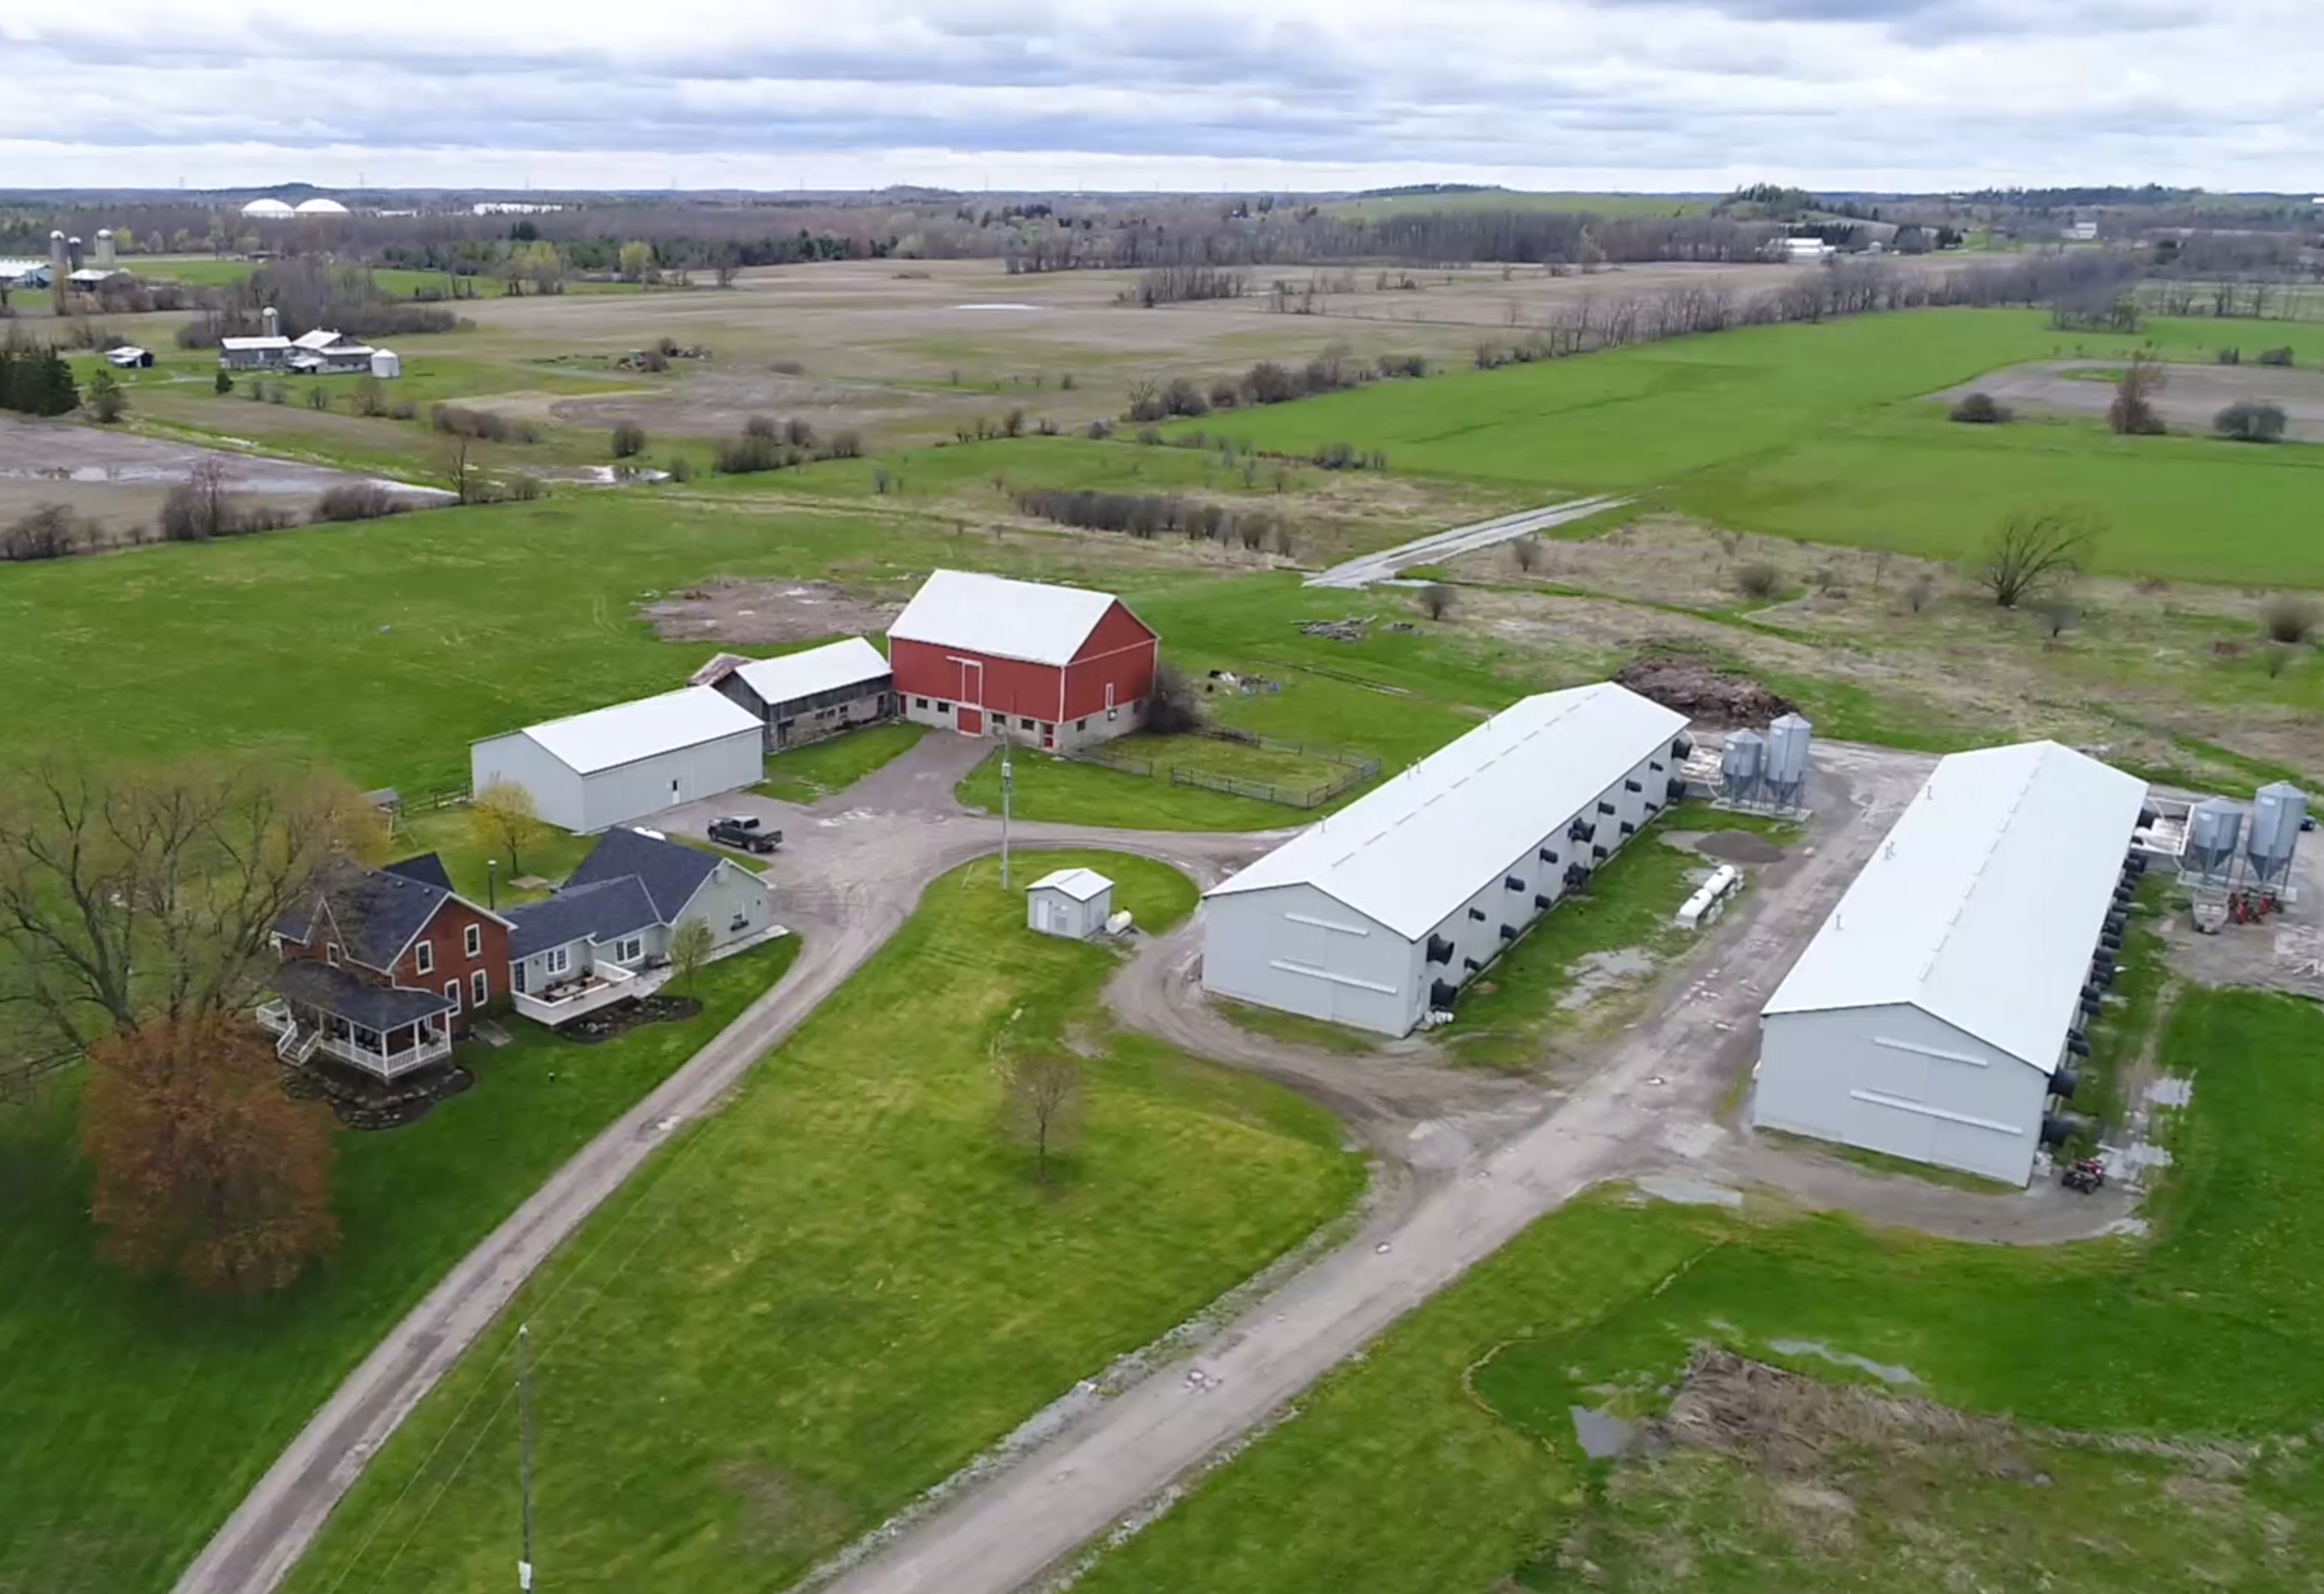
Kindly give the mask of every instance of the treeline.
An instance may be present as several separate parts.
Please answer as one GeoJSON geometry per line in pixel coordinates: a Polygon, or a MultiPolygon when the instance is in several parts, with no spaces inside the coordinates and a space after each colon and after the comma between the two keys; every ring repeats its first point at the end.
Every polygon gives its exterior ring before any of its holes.
{"type": "Polygon", "coordinates": [[[1260,360],[1239,378],[1221,377],[1204,387],[1188,377],[1137,379],[1130,384],[1125,420],[1134,423],[1149,423],[1175,418],[1196,418],[1218,410],[1273,404],[1359,386],[1376,380],[1425,376],[1428,367],[1423,357],[1384,355],[1370,364],[1352,358],[1345,346],[1333,345],[1303,366],[1260,360]]]}
{"type": "Polygon", "coordinates": [[[1257,551],[1270,545],[1281,551],[1288,543],[1288,529],[1282,518],[1266,510],[1229,510],[1218,505],[1167,496],[1110,493],[1092,490],[1032,489],[1017,493],[1014,503],[1021,514],[1077,528],[1123,533],[1142,540],[1170,534],[1257,551]]]}
{"type": "Polygon", "coordinates": [[[64,356],[52,347],[33,345],[13,338],[0,348],[0,409],[40,417],[68,414],[78,407],[80,400],[74,376],[64,356]]]}
{"type": "Polygon", "coordinates": [[[1246,218],[1136,218],[1093,229],[1056,226],[1024,230],[1003,253],[1009,271],[1023,273],[1084,269],[1150,269],[1198,265],[1226,269],[1351,261],[1392,260],[1418,264],[1462,265],[1481,262],[1545,265],[1657,262],[1743,262],[1759,259],[1781,227],[1716,217],[1609,218],[1587,213],[1512,209],[1341,217],[1314,209],[1277,209],[1246,218]]]}
{"type": "Polygon", "coordinates": [[[753,474],[798,468],[814,461],[859,458],[863,449],[859,432],[843,430],[821,440],[811,422],[795,418],[785,422],[761,415],[748,418],[740,435],[719,441],[714,458],[715,468],[720,474],[753,474]]]}
{"type": "Polygon", "coordinates": [[[455,312],[443,307],[398,299],[380,288],[368,267],[327,264],[310,257],[269,262],[230,286],[206,292],[201,316],[178,330],[179,345],[187,348],[215,348],[222,338],[260,335],[264,330],[263,310],[275,309],[282,335],[291,338],[318,329],[334,329],[358,338],[387,338],[456,330],[462,323],[455,312]]]}

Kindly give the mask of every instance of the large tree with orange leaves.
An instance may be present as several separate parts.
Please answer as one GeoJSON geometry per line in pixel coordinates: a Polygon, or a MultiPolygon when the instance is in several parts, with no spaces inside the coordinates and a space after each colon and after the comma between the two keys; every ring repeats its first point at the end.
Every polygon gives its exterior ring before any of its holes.
{"type": "Polygon", "coordinates": [[[336,1154],[328,1109],[286,1096],[270,1045],[244,1016],[210,1010],[120,1031],[93,1048],[82,1138],[97,1175],[93,1215],[106,1232],[106,1254],[136,1272],[175,1275],[202,1292],[257,1293],[282,1288],[333,1249],[339,1235],[328,1200],[329,1173],[336,1154]]]}

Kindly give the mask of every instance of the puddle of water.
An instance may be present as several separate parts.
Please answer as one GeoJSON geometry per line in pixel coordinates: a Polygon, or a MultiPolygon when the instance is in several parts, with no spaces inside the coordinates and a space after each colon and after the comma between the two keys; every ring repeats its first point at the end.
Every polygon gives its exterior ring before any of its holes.
{"type": "Polygon", "coordinates": [[[1041,307],[1033,304],[1019,302],[979,302],[960,304],[951,307],[956,311],[981,312],[1038,312],[1041,307]]]}
{"type": "Polygon", "coordinates": [[[2191,1101],[2192,1080],[2165,1076],[2157,1079],[2149,1084],[2144,1093],[2144,1100],[2154,1107],[2184,1107],[2191,1101]]]}
{"type": "Polygon", "coordinates": [[[1637,1188],[1647,1195],[1672,1204],[1740,1208],[1743,1199],[1740,1191],[1679,1174],[1655,1174],[1637,1180],[1637,1188]]]}
{"type": "Polygon", "coordinates": [[[544,481],[586,486],[614,487],[669,480],[669,473],[659,468],[608,466],[550,467],[531,469],[526,473],[544,481]]]}
{"type": "Polygon", "coordinates": [[[1577,1442],[1590,1459],[1612,1459],[1619,1457],[1628,1450],[1635,1437],[1635,1428],[1632,1423],[1605,1413],[1574,1404],[1569,1408],[1577,1442]]]}
{"type": "Polygon", "coordinates": [[[1878,1363],[1853,1353],[1837,1351],[1820,1341],[1797,1339],[1776,1339],[1768,1341],[1769,1348],[1780,1354],[1794,1356],[1811,1356],[1868,1373],[1891,1385],[1917,1385],[1920,1381],[1911,1370],[1903,1367],[1878,1363]]]}

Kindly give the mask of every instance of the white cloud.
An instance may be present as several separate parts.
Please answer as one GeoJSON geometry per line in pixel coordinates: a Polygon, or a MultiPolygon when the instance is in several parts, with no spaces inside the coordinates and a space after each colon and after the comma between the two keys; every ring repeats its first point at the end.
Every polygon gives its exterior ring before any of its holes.
{"type": "Polygon", "coordinates": [[[2296,189],[2319,181],[2312,152],[2324,145],[2324,38],[2307,0],[2251,0],[2230,14],[2173,0],[1195,0],[1164,6],[1093,0],[696,0],[659,27],[605,0],[525,0],[394,11],[248,0],[111,0],[102,8],[16,7],[0,15],[0,50],[21,92],[0,98],[0,181],[12,186],[314,183],[567,187],[852,187],[905,181],[1009,187],[1323,188],[1443,178],[1555,188],[1714,189],[1760,176],[1836,188],[2148,180],[2216,187],[2296,189]]]}

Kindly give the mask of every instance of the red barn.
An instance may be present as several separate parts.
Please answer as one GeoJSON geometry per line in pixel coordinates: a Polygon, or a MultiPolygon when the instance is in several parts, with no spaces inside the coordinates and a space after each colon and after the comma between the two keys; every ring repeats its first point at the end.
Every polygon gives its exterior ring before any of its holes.
{"type": "Polygon", "coordinates": [[[966,735],[1002,737],[1063,753],[1137,729],[1154,690],[1158,657],[1157,635],[1111,594],[950,570],[936,570],[890,628],[890,656],[895,691],[907,718],[966,735]]]}

